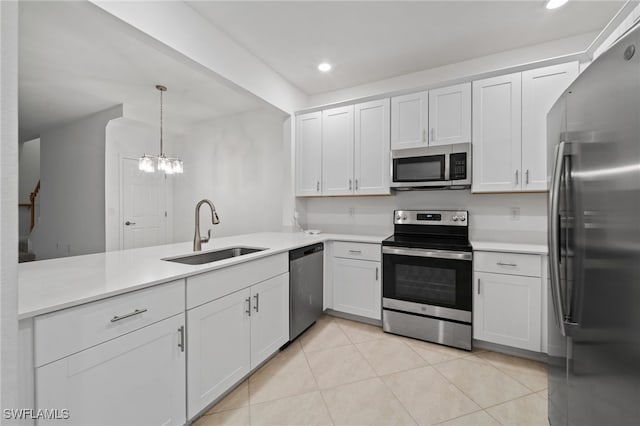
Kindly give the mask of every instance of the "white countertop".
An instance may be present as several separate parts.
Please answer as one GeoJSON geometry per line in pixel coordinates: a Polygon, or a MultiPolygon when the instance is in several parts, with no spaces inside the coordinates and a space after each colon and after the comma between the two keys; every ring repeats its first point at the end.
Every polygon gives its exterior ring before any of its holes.
{"type": "Polygon", "coordinates": [[[474,241],[470,241],[474,251],[482,251],[505,252],[517,253],[547,255],[549,247],[545,244],[530,244],[514,243],[496,242],[474,241]]]}
{"type": "Polygon", "coordinates": [[[193,254],[191,242],[62,258],[24,263],[20,264],[18,270],[19,292],[18,319],[24,319],[162,283],[272,255],[319,242],[332,241],[347,241],[371,243],[379,243],[387,236],[377,236],[330,234],[308,235],[301,233],[282,233],[273,232],[249,234],[229,237],[215,238],[202,246],[202,252],[238,246],[268,248],[263,251],[202,265],[188,265],[160,260],[164,258],[193,254]]]}

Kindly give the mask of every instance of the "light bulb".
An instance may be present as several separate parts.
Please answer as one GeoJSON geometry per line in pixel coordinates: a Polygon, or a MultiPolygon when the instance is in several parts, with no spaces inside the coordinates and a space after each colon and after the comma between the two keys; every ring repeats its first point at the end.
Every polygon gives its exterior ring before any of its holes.
{"type": "Polygon", "coordinates": [[[322,72],[327,72],[331,70],[332,68],[331,64],[325,62],[318,64],[318,70],[322,72]]]}
{"type": "Polygon", "coordinates": [[[546,3],[546,8],[552,10],[552,9],[556,9],[563,6],[564,5],[569,1],[567,0],[548,0],[547,5],[546,3]]]}

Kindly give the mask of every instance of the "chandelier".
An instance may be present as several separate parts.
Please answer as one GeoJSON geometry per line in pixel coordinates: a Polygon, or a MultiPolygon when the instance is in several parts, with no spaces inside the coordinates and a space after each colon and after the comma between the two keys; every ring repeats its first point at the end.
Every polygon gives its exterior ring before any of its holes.
{"type": "Polygon", "coordinates": [[[168,89],[162,85],[155,85],[156,89],[160,91],[160,155],[144,154],[139,159],[139,170],[151,173],[157,171],[162,171],[166,174],[178,174],[183,173],[183,163],[178,157],[167,157],[163,151],[163,93],[168,89]]]}

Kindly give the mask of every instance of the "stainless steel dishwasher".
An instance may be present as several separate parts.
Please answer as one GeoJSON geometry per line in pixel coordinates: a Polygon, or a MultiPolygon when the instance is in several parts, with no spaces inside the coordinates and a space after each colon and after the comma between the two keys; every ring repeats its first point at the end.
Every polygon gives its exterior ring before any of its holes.
{"type": "Polygon", "coordinates": [[[290,293],[290,341],[292,341],[315,322],[323,314],[323,253],[324,247],[323,242],[289,251],[290,293]]]}

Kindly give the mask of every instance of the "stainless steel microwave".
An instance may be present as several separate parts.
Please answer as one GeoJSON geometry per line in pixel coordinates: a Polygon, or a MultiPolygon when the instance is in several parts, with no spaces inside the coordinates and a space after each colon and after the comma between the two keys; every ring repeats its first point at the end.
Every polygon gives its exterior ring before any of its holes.
{"type": "Polygon", "coordinates": [[[401,150],[392,152],[391,173],[391,187],[397,190],[406,189],[463,189],[471,187],[471,143],[444,145],[432,147],[401,150]]]}

